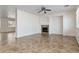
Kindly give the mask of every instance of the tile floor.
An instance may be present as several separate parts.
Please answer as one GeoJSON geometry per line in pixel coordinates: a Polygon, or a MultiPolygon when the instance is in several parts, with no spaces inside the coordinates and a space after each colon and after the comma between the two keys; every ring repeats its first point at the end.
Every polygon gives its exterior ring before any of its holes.
{"type": "Polygon", "coordinates": [[[34,35],[24,37],[17,39],[16,40],[14,44],[15,45],[8,45],[0,46],[0,52],[16,53],[28,53],[26,52],[33,53],[78,53],[79,52],[79,48],[76,40],[75,37],[71,37],[67,36],[57,35],[53,34],[48,36],[49,35],[45,35],[38,34],[34,35]]]}

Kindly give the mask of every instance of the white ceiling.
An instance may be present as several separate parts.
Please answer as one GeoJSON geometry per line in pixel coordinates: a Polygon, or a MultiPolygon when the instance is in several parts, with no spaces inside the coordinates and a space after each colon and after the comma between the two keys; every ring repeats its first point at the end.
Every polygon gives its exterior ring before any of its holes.
{"type": "Polygon", "coordinates": [[[43,6],[52,10],[50,13],[48,10],[48,14],[51,14],[60,12],[64,12],[68,11],[75,10],[77,9],[78,5],[71,5],[67,7],[64,7],[64,5],[8,5],[10,6],[6,5],[8,6],[0,6],[0,10],[6,9],[3,11],[3,12],[7,10],[8,11],[9,11],[14,8],[18,8],[30,13],[37,14],[35,15],[40,15],[44,13],[37,13],[40,9],[42,6],[43,6]]]}
{"type": "Polygon", "coordinates": [[[64,7],[64,5],[22,5],[20,6],[16,6],[16,7],[26,11],[30,13],[36,14],[39,15],[43,13],[41,12],[42,13],[37,13],[40,9],[42,6],[43,6],[52,10],[51,12],[49,11],[46,13],[51,14],[61,12],[71,11],[72,10],[76,10],[78,6],[76,5],[71,5],[67,7],[64,7]]]}

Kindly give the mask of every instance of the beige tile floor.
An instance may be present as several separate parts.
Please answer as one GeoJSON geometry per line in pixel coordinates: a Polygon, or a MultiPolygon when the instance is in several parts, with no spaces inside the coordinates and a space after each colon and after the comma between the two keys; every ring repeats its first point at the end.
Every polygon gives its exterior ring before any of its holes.
{"type": "Polygon", "coordinates": [[[54,34],[47,36],[49,35],[42,35],[38,34],[36,35],[28,36],[17,39],[16,38],[16,43],[15,41],[14,45],[8,45],[0,46],[0,52],[10,52],[11,54],[11,52],[15,53],[19,52],[20,53],[28,53],[26,52],[35,53],[78,53],[79,52],[79,48],[77,43],[75,37],[64,36],[60,35],[52,35],[54,34]]]}

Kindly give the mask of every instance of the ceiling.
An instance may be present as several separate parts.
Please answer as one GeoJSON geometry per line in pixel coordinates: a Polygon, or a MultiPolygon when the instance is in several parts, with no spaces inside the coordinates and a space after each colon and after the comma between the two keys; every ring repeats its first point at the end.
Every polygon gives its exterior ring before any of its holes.
{"type": "Polygon", "coordinates": [[[7,11],[10,11],[11,10],[12,11],[12,8],[14,10],[13,8],[18,8],[30,13],[32,13],[37,15],[42,15],[43,13],[42,12],[41,13],[37,13],[40,9],[43,6],[52,10],[52,11],[48,11],[47,14],[59,13],[58,12],[66,12],[66,11],[76,10],[78,6],[78,5],[70,5],[68,7],[64,7],[64,5],[3,5],[3,6],[0,6],[0,10],[3,10],[2,12],[3,12],[7,10],[7,11]],[[4,9],[4,10],[3,10],[4,9]]]}
{"type": "Polygon", "coordinates": [[[17,8],[27,11],[27,12],[32,13],[38,15],[42,15],[44,13],[40,12],[42,13],[37,13],[41,8],[43,6],[47,8],[52,10],[53,11],[48,11],[47,14],[51,14],[60,12],[64,12],[74,10],[76,10],[78,6],[76,5],[69,5],[68,7],[64,7],[64,5],[23,5],[19,6],[16,6],[17,8]]]}

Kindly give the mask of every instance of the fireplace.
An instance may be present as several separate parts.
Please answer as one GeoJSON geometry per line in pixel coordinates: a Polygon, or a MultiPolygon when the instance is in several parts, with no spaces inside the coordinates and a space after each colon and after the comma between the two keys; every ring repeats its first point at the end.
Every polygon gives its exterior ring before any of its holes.
{"type": "Polygon", "coordinates": [[[49,25],[41,25],[41,30],[42,34],[45,33],[46,34],[47,33],[48,35],[49,31],[49,25]]]}

